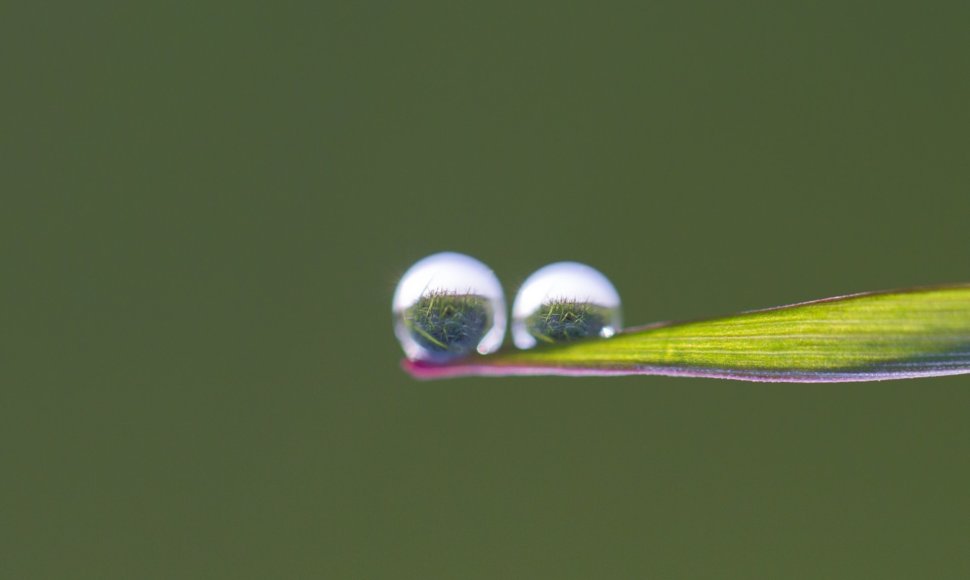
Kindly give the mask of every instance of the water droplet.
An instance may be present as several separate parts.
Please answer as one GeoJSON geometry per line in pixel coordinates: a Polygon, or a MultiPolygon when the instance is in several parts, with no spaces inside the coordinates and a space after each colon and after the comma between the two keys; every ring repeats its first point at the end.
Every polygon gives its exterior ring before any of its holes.
{"type": "Polygon", "coordinates": [[[495,351],[501,346],[506,328],[506,306],[501,284],[490,268],[481,262],[469,256],[451,252],[443,252],[426,257],[414,264],[402,277],[395,291],[392,306],[395,323],[395,332],[408,358],[415,360],[445,361],[475,352],[483,354],[495,351]]]}
{"type": "Polygon", "coordinates": [[[531,348],[538,343],[558,343],[593,337],[611,337],[622,327],[620,297],[614,286],[603,274],[591,267],[577,262],[559,262],[540,268],[526,279],[515,298],[512,314],[512,337],[516,346],[523,349],[531,348]]]}

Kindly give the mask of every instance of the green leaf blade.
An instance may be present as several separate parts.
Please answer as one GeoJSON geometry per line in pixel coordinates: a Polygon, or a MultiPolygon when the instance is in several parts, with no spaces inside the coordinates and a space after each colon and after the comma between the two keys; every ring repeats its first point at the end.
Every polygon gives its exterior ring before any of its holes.
{"type": "Polygon", "coordinates": [[[881,380],[970,373],[970,285],[952,286],[852,295],[739,314],[731,317],[630,329],[611,338],[466,359],[445,366],[407,361],[404,368],[419,378],[471,375],[589,375],[648,374],[713,377],[755,381],[820,382],[881,380]]]}

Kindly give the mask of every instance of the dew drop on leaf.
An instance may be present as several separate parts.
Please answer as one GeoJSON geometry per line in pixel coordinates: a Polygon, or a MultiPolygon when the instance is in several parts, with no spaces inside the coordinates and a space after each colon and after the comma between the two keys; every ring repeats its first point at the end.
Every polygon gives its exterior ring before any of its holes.
{"type": "Polygon", "coordinates": [[[392,308],[396,334],[407,357],[412,360],[446,361],[476,352],[486,354],[497,350],[503,341],[506,325],[505,299],[500,282],[489,267],[470,256],[451,252],[443,252],[426,257],[416,263],[403,275],[394,293],[392,308]]]}
{"type": "Polygon", "coordinates": [[[516,346],[524,350],[543,343],[559,343],[589,338],[613,336],[622,326],[620,297],[612,283],[601,273],[592,267],[576,262],[559,262],[541,268],[528,277],[519,290],[514,302],[512,313],[512,337],[516,346]]]}

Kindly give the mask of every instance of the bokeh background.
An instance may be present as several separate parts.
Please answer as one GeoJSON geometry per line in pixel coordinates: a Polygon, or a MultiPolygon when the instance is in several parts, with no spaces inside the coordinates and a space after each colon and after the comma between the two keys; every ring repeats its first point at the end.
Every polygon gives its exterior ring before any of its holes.
{"type": "Polygon", "coordinates": [[[970,377],[865,384],[771,385],[670,378],[509,378],[416,382],[401,372],[388,309],[396,280],[415,260],[442,249],[469,253],[495,268],[510,299],[525,276],[548,261],[586,261],[609,275],[622,293],[628,324],[710,316],[851,292],[970,280],[970,56],[966,2],[361,3],[361,2],[4,3],[0,10],[3,83],[0,140],[0,576],[7,578],[940,578],[970,576],[970,377]]]}

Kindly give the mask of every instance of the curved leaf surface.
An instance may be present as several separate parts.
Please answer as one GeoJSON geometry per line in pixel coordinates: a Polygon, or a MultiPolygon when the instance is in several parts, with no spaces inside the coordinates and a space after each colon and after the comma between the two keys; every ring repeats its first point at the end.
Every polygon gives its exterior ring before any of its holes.
{"type": "Polygon", "coordinates": [[[405,360],[402,366],[417,378],[439,378],[470,375],[658,375],[706,377],[756,381],[789,382],[837,382],[882,380],[970,373],[970,284],[851,295],[750,312],[724,318],[678,323],[663,323],[627,330],[611,338],[542,347],[526,351],[506,351],[486,356],[474,356],[445,365],[405,360]]]}

